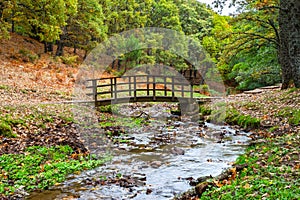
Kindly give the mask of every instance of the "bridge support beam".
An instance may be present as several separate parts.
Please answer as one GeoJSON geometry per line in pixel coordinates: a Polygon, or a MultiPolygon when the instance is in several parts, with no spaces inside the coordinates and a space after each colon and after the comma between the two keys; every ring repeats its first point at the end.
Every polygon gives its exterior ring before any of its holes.
{"type": "Polygon", "coordinates": [[[181,115],[190,117],[191,121],[196,122],[199,120],[199,104],[193,99],[179,99],[178,109],[181,111],[181,115]]]}

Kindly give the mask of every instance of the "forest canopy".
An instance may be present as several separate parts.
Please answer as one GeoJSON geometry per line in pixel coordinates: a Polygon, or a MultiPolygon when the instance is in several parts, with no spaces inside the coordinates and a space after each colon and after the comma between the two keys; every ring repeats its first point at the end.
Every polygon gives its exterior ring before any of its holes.
{"type": "MultiPolygon", "coordinates": [[[[191,37],[202,45],[219,70],[226,86],[244,90],[280,83],[287,73],[284,69],[289,66],[282,67],[282,47],[283,35],[280,31],[280,0],[256,0],[228,1],[237,7],[240,14],[232,16],[221,16],[206,5],[195,0],[117,0],[13,0],[9,1],[0,0],[0,38],[8,38],[11,31],[18,34],[31,37],[44,43],[44,53],[50,52],[53,56],[63,56],[65,47],[73,47],[75,54],[77,49],[85,50],[85,57],[98,44],[119,33],[129,30],[146,27],[154,27],[165,28],[177,31],[191,37]],[[53,48],[54,44],[58,48],[53,48]]],[[[162,63],[174,67],[179,70],[195,67],[179,56],[157,49],[144,49],[117,56],[111,66],[120,74],[133,67],[146,63],[162,63]]],[[[225,1],[217,0],[214,5],[222,7],[225,1]]],[[[130,42],[138,45],[139,41],[133,37],[130,42]]],[[[294,85],[298,86],[295,80],[294,85]]],[[[297,21],[297,17],[292,18],[297,21]]],[[[298,73],[296,69],[294,74],[298,73]]]]}

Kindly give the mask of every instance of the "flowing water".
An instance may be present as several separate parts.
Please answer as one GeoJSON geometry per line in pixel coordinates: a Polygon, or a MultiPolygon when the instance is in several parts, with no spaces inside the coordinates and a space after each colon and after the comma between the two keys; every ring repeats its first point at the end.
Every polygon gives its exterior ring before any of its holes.
{"type": "Polygon", "coordinates": [[[249,140],[246,133],[237,131],[225,126],[219,126],[207,123],[202,125],[197,123],[168,120],[164,123],[157,123],[154,121],[148,125],[141,128],[133,129],[124,139],[130,140],[130,142],[113,144],[111,148],[114,155],[112,161],[98,168],[75,175],[70,176],[67,181],[46,191],[32,194],[27,198],[31,200],[62,199],[80,199],[84,200],[93,199],[155,199],[160,200],[167,199],[171,199],[175,196],[191,188],[189,182],[193,179],[204,176],[210,175],[215,176],[221,173],[225,169],[242,153],[249,140]]]}

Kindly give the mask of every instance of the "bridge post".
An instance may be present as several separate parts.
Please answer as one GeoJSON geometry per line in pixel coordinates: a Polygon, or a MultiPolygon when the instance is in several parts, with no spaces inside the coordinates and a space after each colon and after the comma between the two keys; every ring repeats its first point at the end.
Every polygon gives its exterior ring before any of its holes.
{"type": "Polygon", "coordinates": [[[150,96],[149,85],[149,75],[147,75],[147,96],[150,96]]]}
{"type": "Polygon", "coordinates": [[[192,100],[193,98],[193,84],[191,84],[190,97],[192,100]]]}
{"type": "Polygon", "coordinates": [[[131,77],[128,77],[129,81],[128,83],[129,85],[129,95],[131,98],[131,91],[132,93],[131,88],[131,77]]]}
{"type": "Polygon", "coordinates": [[[153,76],[153,101],[156,101],[156,87],[155,76],[153,76]]]}
{"type": "Polygon", "coordinates": [[[137,90],[136,83],[136,76],[132,77],[134,78],[134,101],[136,101],[137,97],[137,93],[136,88],[137,90]]]}
{"type": "Polygon", "coordinates": [[[93,93],[93,97],[95,102],[95,107],[97,103],[97,80],[95,79],[92,80],[93,93]]]}
{"type": "Polygon", "coordinates": [[[111,90],[110,88],[111,94],[111,98],[113,98],[113,97],[114,93],[113,95],[114,87],[113,89],[114,83],[113,85],[113,80],[114,79],[110,78],[111,90]]]}
{"type": "Polygon", "coordinates": [[[166,81],[166,77],[164,77],[164,96],[167,96],[167,90],[166,81]]]}
{"type": "Polygon", "coordinates": [[[117,79],[118,78],[114,77],[114,95],[115,93],[114,98],[117,99],[117,79]]]}
{"type": "Polygon", "coordinates": [[[175,101],[175,93],[174,80],[174,76],[172,76],[172,82],[171,80],[172,84],[172,101],[175,101]]]}

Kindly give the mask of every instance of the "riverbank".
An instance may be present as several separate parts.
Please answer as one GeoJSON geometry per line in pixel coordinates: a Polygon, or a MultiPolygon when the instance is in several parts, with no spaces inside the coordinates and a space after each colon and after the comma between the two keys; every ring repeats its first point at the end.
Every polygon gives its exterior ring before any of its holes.
{"type": "Polygon", "coordinates": [[[224,119],[230,124],[239,122],[230,116],[232,110],[236,110],[239,114],[234,116],[250,116],[246,119],[257,119],[259,126],[252,128],[252,143],[247,149],[245,153],[238,158],[231,168],[225,172],[226,176],[221,178],[203,177],[198,179],[197,186],[176,199],[268,199],[299,199],[300,189],[300,147],[299,143],[300,135],[300,128],[299,124],[300,118],[300,94],[299,90],[293,88],[282,92],[278,89],[268,89],[258,90],[245,94],[230,96],[227,99],[227,107],[229,111],[224,119]]]}

